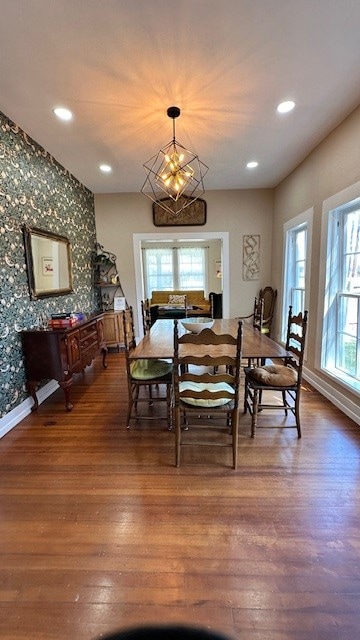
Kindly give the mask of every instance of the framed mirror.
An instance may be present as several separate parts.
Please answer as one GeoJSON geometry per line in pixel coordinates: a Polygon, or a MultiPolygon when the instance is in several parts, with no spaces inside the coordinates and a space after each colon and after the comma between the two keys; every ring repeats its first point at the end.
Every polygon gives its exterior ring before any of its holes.
{"type": "Polygon", "coordinates": [[[24,236],[25,254],[27,269],[30,295],[31,299],[35,299],[53,296],[65,295],[73,292],[72,277],[71,252],[71,245],[69,240],[65,237],[41,229],[24,226],[23,229],[24,236]]]}

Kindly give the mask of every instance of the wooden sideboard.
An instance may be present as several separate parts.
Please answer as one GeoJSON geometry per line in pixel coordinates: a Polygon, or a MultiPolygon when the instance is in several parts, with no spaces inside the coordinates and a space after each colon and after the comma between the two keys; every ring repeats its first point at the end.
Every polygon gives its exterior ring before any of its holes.
{"type": "Polygon", "coordinates": [[[103,314],[94,315],[67,328],[25,330],[21,332],[27,384],[28,390],[34,401],[33,410],[38,409],[38,402],[36,391],[39,384],[42,380],[51,379],[57,380],[65,395],[65,407],[69,411],[74,407],[70,401],[70,390],[73,380],[73,374],[84,370],[101,351],[103,355],[103,366],[106,367],[106,359],[107,349],[104,336],[104,321],[103,314]]]}
{"type": "Polygon", "coordinates": [[[104,311],[104,337],[107,347],[117,347],[119,352],[120,346],[124,346],[124,337],[123,324],[122,311],[104,311]]]}

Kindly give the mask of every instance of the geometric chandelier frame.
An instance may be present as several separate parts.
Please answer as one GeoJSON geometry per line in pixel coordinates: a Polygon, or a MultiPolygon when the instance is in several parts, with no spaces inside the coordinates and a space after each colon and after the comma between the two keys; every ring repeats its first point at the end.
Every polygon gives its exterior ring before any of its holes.
{"type": "Polygon", "coordinates": [[[180,109],[174,106],[167,109],[167,115],[173,119],[173,139],[163,147],[143,165],[148,174],[140,191],[162,208],[174,215],[178,214],[204,194],[205,190],[203,179],[208,170],[207,166],[201,161],[197,155],[187,149],[175,139],[175,120],[180,114],[180,109]]]}

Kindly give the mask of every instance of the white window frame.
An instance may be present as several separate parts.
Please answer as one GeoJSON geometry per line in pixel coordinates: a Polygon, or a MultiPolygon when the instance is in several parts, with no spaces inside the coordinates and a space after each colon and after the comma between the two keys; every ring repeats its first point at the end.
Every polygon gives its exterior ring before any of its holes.
{"type": "Polygon", "coordinates": [[[357,368],[359,372],[360,346],[360,317],[359,313],[360,305],[360,296],[355,293],[343,291],[341,287],[343,280],[343,263],[341,259],[344,255],[343,246],[343,214],[349,211],[360,208],[360,182],[324,202],[323,206],[322,245],[322,258],[324,262],[324,270],[321,276],[320,284],[324,292],[324,303],[322,310],[320,343],[321,347],[318,365],[323,372],[333,378],[340,384],[356,392],[360,392],[360,382],[359,375],[353,375],[343,370],[340,365],[339,348],[340,331],[339,324],[340,302],[346,298],[352,298],[357,305],[358,311],[357,340],[357,368]]]}
{"type": "Polygon", "coordinates": [[[280,329],[281,342],[285,343],[286,339],[289,305],[292,304],[291,293],[294,283],[294,256],[292,250],[292,246],[294,239],[299,231],[306,230],[306,245],[305,268],[305,284],[303,297],[304,299],[304,306],[303,310],[307,309],[309,312],[310,290],[311,262],[312,230],[313,222],[313,208],[310,208],[288,221],[283,226],[283,245],[284,249],[283,260],[282,306],[280,329]]]}
{"type": "MultiPolygon", "coordinates": [[[[143,267],[145,290],[145,297],[150,298],[152,290],[196,290],[203,289],[206,293],[208,290],[208,276],[209,268],[208,263],[209,247],[206,245],[193,244],[186,242],[180,242],[177,244],[166,243],[158,244],[155,243],[151,246],[142,248],[143,254],[143,267]],[[187,249],[190,253],[192,250],[201,252],[200,254],[201,258],[203,279],[202,283],[191,287],[186,287],[181,284],[181,279],[186,275],[181,273],[180,263],[182,254],[186,253],[187,249]],[[170,260],[171,268],[168,275],[159,273],[157,277],[162,281],[162,274],[165,281],[168,279],[168,283],[163,286],[159,284],[150,286],[148,275],[146,253],[148,251],[155,251],[164,252],[170,260]]],[[[157,262],[159,266],[159,258],[157,262]]]]}

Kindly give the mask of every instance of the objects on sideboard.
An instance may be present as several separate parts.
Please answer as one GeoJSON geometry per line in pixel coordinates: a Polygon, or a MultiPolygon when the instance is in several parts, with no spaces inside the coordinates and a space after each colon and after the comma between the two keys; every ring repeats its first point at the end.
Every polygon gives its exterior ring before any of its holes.
{"type": "Polygon", "coordinates": [[[50,328],[61,328],[68,327],[72,326],[81,321],[85,318],[85,313],[75,312],[77,313],[71,312],[73,313],[64,313],[52,314],[48,324],[50,328]]]}
{"type": "Polygon", "coordinates": [[[118,270],[116,264],[116,255],[105,250],[101,244],[96,243],[93,258],[93,267],[94,285],[99,294],[99,306],[102,311],[121,311],[127,308],[127,302],[121,284],[118,270]]]}

